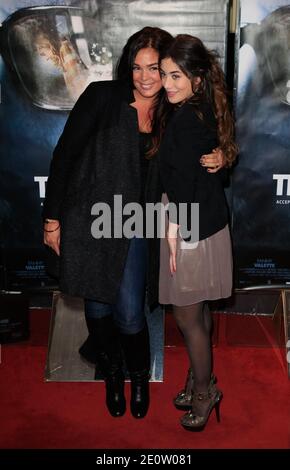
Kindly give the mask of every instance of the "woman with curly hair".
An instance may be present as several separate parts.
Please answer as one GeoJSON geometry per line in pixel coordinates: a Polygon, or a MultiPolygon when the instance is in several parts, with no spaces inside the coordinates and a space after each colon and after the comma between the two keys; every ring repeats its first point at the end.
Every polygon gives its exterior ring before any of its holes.
{"type": "Polygon", "coordinates": [[[181,423],[186,429],[195,430],[203,429],[213,408],[218,412],[222,394],[215,384],[216,380],[212,373],[211,319],[207,301],[231,296],[232,280],[232,263],[231,244],[228,223],[228,210],[221,180],[218,174],[211,174],[199,164],[200,157],[219,144],[224,154],[228,167],[234,161],[236,154],[236,146],[233,139],[233,119],[228,105],[224,75],[215,54],[207,49],[199,39],[188,35],[177,35],[160,54],[160,68],[162,80],[166,95],[156,117],[154,134],[155,148],[159,148],[159,161],[161,177],[166,194],[164,200],[170,203],[167,237],[161,243],[160,278],[160,304],[173,304],[173,312],[178,326],[183,334],[191,366],[192,382],[190,393],[180,392],[173,402],[180,408],[191,408],[181,419],[181,423]],[[196,234],[197,225],[199,234],[188,242],[188,234],[196,234]],[[182,212],[180,204],[185,204],[186,211],[182,212]],[[198,203],[199,211],[193,210],[198,203]]]}

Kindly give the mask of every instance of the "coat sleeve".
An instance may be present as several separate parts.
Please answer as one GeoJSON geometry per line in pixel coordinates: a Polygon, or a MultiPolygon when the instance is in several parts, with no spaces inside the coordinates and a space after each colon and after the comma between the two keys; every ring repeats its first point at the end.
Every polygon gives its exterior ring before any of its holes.
{"type": "Polygon", "coordinates": [[[97,117],[99,113],[100,103],[100,93],[98,93],[97,83],[92,82],[80,96],[70,113],[62,133],[54,150],[49,173],[46,189],[46,194],[42,216],[45,218],[58,219],[60,218],[61,207],[65,194],[67,186],[69,173],[74,160],[82,149],[96,124],[97,117]]]}
{"type": "MultiPolygon", "coordinates": [[[[200,157],[211,150],[215,140],[209,135],[208,128],[193,112],[189,120],[178,122],[173,130],[172,134],[172,144],[169,149],[169,160],[170,170],[164,184],[165,189],[168,196],[169,202],[173,202],[177,208],[180,203],[195,203],[195,198],[196,186],[201,172],[207,172],[200,164],[200,157]]],[[[179,212],[177,209],[177,218],[174,217],[174,211],[170,218],[172,222],[179,223],[179,212]]]]}

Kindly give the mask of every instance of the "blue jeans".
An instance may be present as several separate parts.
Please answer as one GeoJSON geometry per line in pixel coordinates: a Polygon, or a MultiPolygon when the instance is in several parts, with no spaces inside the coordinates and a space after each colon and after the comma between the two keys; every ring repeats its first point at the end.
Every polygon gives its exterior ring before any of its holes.
{"type": "Polygon", "coordinates": [[[147,264],[147,240],[144,238],[132,238],[130,242],[128,253],[118,295],[117,302],[114,304],[103,303],[85,298],[85,316],[91,318],[101,318],[109,315],[113,315],[114,320],[121,333],[126,334],[136,334],[144,328],[145,324],[145,315],[144,310],[147,264]]]}

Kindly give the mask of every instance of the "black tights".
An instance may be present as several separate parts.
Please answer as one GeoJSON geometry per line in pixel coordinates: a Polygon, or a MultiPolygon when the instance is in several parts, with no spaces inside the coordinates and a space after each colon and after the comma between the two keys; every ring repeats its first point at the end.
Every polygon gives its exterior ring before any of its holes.
{"type": "Polygon", "coordinates": [[[210,311],[207,304],[203,302],[181,307],[177,306],[173,306],[173,313],[178,326],[184,337],[185,343],[189,357],[194,377],[194,387],[196,391],[201,392],[206,391],[209,385],[212,367],[212,357],[211,338],[212,320],[210,311]]]}

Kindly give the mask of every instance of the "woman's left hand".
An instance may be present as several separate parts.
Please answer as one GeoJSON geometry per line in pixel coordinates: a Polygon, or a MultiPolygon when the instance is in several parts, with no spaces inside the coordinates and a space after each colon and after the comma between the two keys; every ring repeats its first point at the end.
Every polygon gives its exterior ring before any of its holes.
{"type": "Polygon", "coordinates": [[[169,225],[167,235],[167,239],[169,247],[170,255],[169,263],[170,265],[170,271],[172,275],[176,272],[176,262],[177,242],[177,234],[179,226],[180,225],[169,222],[169,225]]]}
{"type": "Polygon", "coordinates": [[[215,173],[225,166],[226,161],[223,152],[220,148],[215,148],[211,154],[203,155],[200,160],[201,165],[207,168],[208,173],[215,173]]]}

